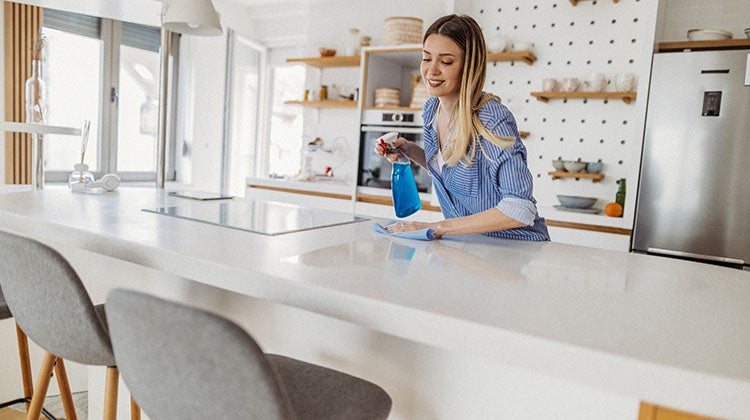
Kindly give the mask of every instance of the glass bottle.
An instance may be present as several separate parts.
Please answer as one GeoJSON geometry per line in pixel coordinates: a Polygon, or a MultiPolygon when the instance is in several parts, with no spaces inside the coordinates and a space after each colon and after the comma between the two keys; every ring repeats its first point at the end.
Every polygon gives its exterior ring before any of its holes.
{"type": "MultiPolygon", "coordinates": [[[[47,111],[47,93],[46,84],[41,77],[41,60],[32,60],[32,75],[25,83],[25,105],[26,123],[43,124],[45,123],[47,111]]],[[[32,135],[32,153],[31,182],[34,189],[43,189],[44,179],[43,135],[36,133],[32,135]]]]}
{"type": "Polygon", "coordinates": [[[406,217],[421,209],[421,202],[409,159],[405,156],[401,155],[396,162],[392,164],[391,184],[392,194],[395,212],[396,216],[400,218],[406,217]]]}
{"type": "Polygon", "coordinates": [[[25,83],[25,99],[26,123],[34,123],[41,124],[45,122],[47,107],[47,94],[46,83],[41,77],[41,60],[32,60],[32,75],[25,83]]]}
{"type": "Polygon", "coordinates": [[[624,210],[624,208],[626,191],[626,180],[623,178],[616,181],[619,185],[618,190],[616,194],[616,202],[621,205],[624,210]]]}

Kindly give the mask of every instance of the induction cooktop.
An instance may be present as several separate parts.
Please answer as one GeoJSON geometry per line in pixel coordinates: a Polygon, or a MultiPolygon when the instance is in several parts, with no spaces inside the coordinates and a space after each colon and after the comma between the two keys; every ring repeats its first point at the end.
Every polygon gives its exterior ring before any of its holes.
{"type": "Polygon", "coordinates": [[[344,213],[307,208],[289,204],[248,199],[236,199],[231,201],[217,202],[212,201],[186,205],[163,207],[152,209],[141,209],[147,212],[252,232],[271,236],[363,221],[369,219],[344,213]]]}

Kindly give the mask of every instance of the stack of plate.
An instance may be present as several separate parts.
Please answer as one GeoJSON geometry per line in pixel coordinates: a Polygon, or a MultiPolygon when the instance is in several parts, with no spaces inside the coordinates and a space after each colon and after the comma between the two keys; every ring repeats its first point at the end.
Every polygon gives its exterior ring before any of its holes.
{"type": "Polygon", "coordinates": [[[688,31],[688,39],[691,41],[718,40],[731,39],[733,36],[733,34],[729,32],[716,29],[692,29],[688,31]]]}
{"type": "Polygon", "coordinates": [[[400,89],[396,88],[389,88],[385,87],[375,89],[375,107],[383,108],[384,107],[400,107],[400,89]]]}
{"type": "Polygon", "coordinates": [[[405,44],[420,43],[422,39],[422,19],[411,17],[390,17],[385,19],[386,30],[385,39],[385,45],[392,45],[405,44]]]}

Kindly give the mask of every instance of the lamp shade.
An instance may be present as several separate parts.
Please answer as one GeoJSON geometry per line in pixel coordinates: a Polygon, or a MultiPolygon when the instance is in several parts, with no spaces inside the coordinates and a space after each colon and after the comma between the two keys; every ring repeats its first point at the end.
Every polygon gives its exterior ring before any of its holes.
{"type": "Polygon", "coordinates": [[[171,0],[167,10],[162,19],[162,26],[166,29],[172,32],[194,35],[213,36],[222,34],[222,30],[218,14],[210,0],[171,0]]]}

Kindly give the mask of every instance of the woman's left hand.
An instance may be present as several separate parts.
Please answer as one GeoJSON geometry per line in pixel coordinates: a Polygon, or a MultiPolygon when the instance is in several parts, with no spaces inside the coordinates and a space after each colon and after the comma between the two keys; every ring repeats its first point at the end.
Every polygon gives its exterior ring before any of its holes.
{"type": "Polygon", "coordinates": [[[428,228],[435,229],[434,234],[433,232],[434,237],[438,238],[441,236],[436,229],[437,227],[435,223],[431,223],[415,221],[408,222],[402,222],[394,223],[385,227],[390,232],[394,233],[401,232],[409,232],[428,228]]]}

